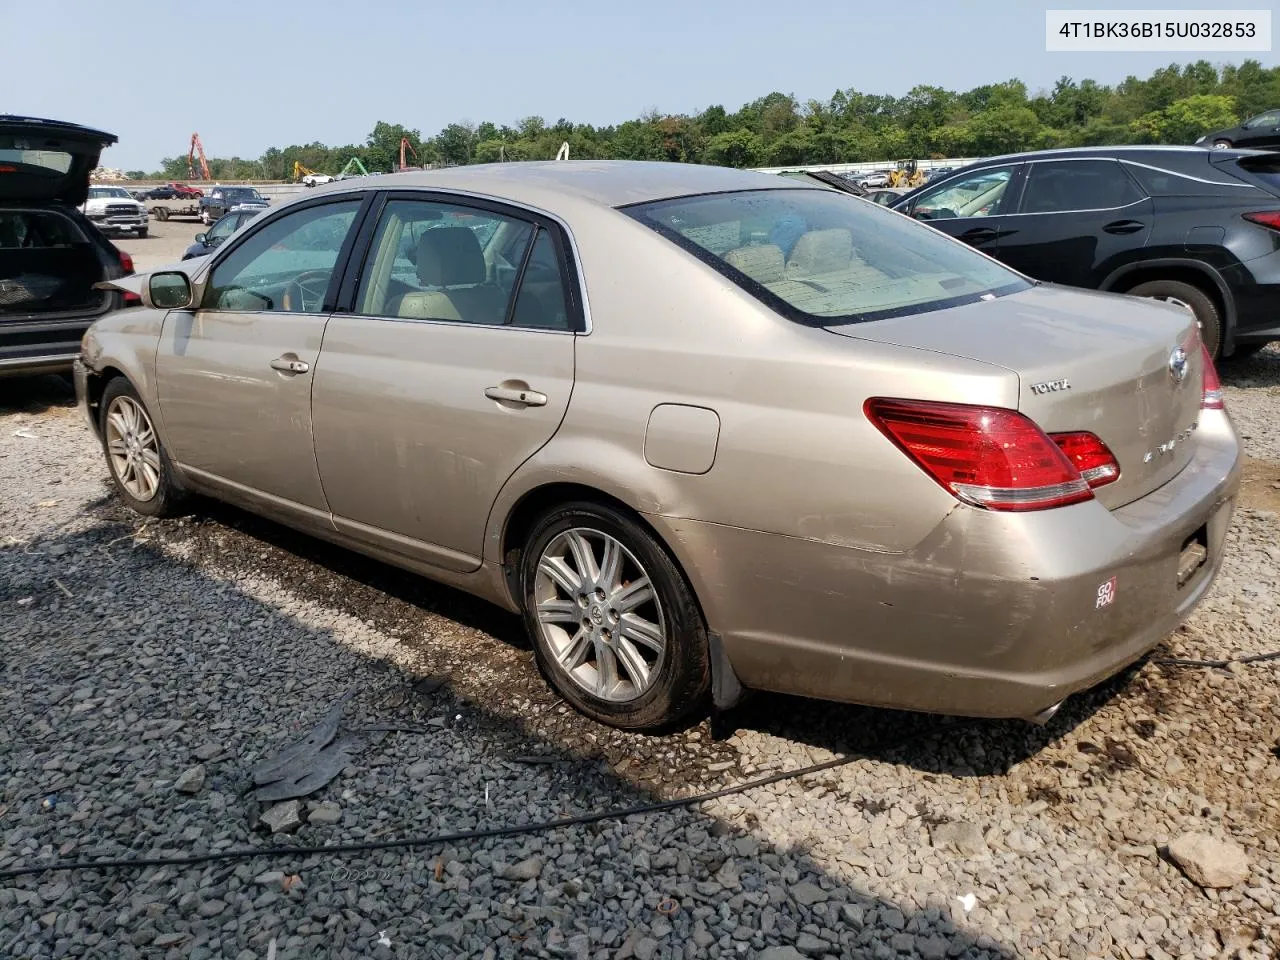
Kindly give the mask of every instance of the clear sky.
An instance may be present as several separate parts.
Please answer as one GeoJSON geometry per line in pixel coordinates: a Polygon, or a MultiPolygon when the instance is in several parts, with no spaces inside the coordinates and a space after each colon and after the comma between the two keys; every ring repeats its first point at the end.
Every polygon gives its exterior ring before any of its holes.
{"type": "MultiPolygon", "coordinates": [[[[156,169],[162,157],[186,153],[192,131],[198,131],[209,156],[257,158],[267,147],[318,141],[334,145],[362,142],[377,120],[403,124],[430,136],[452,121],[514,123],[529,114],[603,125],[634,118],[647,109],[686,114],[718,102],[730,110],[774,90],[824,101],[839,88],[900,95],[918,83],[961,89],[1018,77],[1034,92],[1064,74],[1111,83],[1172,63],[1200,59],[1194,54],[1045,53],[1045,8],[1270,8],[1275,0],[1201,0],[1197,3],[1003,0],[453,0],[446,2],[399,0],[208,0],[192,3],[122,0],[0,0],[0,111],[62,119],[107,129],[121,138],[101,159],[107,167],[156,169]]],[[[1214,63],[1238,62],[1250,56],[1274,66],[1274,53],[1204,55],[1214,63]]]]}

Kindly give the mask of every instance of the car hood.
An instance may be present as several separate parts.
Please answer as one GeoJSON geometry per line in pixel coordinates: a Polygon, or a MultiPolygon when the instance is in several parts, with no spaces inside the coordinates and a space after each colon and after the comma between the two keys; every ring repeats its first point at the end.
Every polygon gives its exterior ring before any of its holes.
{"type": "Polygon", "coordinates": [[[97,167],[102,149],[118,141],[115,135],[66,122],[0,114],[0,200],[45,201],[61,201],[74,206],[84,203],[88,192],[90,172],[97,167]]]}

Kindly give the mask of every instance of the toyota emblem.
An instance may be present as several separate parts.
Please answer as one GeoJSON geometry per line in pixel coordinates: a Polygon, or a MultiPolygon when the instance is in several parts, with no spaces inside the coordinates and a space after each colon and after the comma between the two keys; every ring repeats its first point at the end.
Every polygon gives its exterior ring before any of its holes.
{"type": "Polygon", "coordinates": [[[1181,383],[1186,377],[1188,366],[1186,351],[1181,347],[1176,347],[1170,355],[1168,363],[1168,369],[1175,383],[1181,383]]]}

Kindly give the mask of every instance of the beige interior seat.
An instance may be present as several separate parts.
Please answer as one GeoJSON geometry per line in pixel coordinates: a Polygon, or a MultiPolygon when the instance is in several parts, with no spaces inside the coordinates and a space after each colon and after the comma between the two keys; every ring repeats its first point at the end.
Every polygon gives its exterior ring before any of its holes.
{"type": "Polygon", "coordinates": [[[439,227],[425,232],[419,241],[416,259],[418,281],[431,289],[405,294],[400,300],[396,314],[404,318],[446,320],[485,324],[503,324],[509,296],[500,286],[487,282],[484,255],[474,232],[465,227],[439,227]]]}
{"type": "Polygon", "coordinates": [[[724,261],[758,283],[767,284],[783,279],[785,272],[785,262],[782,250],[775,244],[762,244],[740,247],[730,250],[724,254],[724,261]]]}
{"type": "Polygon", "coordinates": [[[793,248],[785,266],[786,277],[793,279],[802,279],[846,271],[852,263],[854,254],[851,233],[848,229],[835,228],[810,231],[800,236],[793,248]]]}

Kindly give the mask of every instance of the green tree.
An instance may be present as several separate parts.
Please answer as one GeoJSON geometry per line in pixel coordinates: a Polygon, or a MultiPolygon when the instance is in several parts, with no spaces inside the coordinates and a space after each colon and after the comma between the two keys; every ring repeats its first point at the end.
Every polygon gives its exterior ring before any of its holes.
{"type": "Polygon", "coordinates": [[[717,134],[708,141],[704,156],[705,162],[716,165],[742,168],[760,165],[763,146],[760,136],[746,129],[738,129],[717,134]]]}

